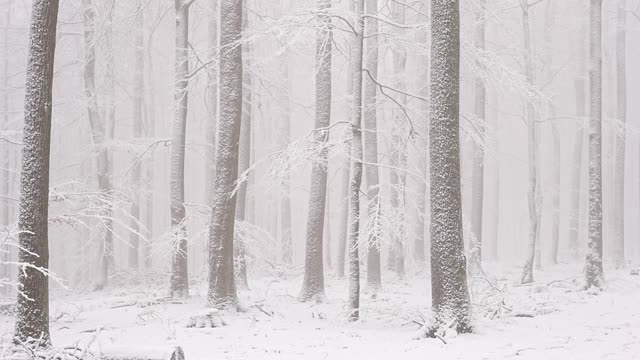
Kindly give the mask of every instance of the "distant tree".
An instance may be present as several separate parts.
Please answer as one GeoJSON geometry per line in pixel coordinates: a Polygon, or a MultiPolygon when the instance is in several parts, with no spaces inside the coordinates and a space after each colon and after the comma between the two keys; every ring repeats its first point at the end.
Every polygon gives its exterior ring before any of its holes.
{"type": "Polygon", "coordinates": [[[191,0],[175,0],[176,23],[175,48],[175,69],[174,118],[172,134],[170,168],[170,201],[172,244],[172,256],[170,282],[170,296],[180,298],[187,297],[189,293],[188,282],[188,250],[185,217],[184,174],[185,164],[185,147],[188,104],[189,60],[189,11],[191,0]]]}
{"type": "Polygon", "coordinates": [[[302,289],[299,297],[300,301],[321,300],[324,296],[323,237],[325,214],[327,178],[327,150],[325,145],[328,139],[331,114],[331,47],[332,43],[331,20],[327,13],[332,3],[328,0],[318,0],[319,26],[316,35],[316,106],[314,138],[315,145],[321,149],[318,156],[312,164],[312,169],[308,212],[307,217],[305,263],[305,269],[302,289]]]}
{"type": "Polygon", "coordinates": [[[601,43],[602,29],[602,0],[591,0],[590,13],[590,111],[589,134],[589,196],[588,247],[586,257],[585,272],[586,288],[593,286],[603,287],[602,240],[602,47],[601,43]]]}
{"type": "Polygon", "coordinates": [[[239,42],[242,36],[243,0],[225,0],[220,2],[220,28],[219,97],[219,112],[216,151],[216,174],[209,232],[209,278],[208,305],[218,307],[233,306],[237,304],[233,251],[236,204],[236,197],[234,193],[235,183],[238,177],[238,159],[242,112],[242,47],[239,42]]]}
{"type": "Polygon", "coordinates": [[[32,4],[32,12],[26,73],[24,125],[23,138],[19,225],[19,261],[21,268],[18,278],[18,291],[14,343],[32,343],[39,346],[50,344],[49,321],[49,290],[47,273],[49,264],[48,225],[49,183],[51,128],[53,74],[56,42],[56,30],[59,2],[55,0],[34,0],[32,4]]]}
{"type": "Polygon", "coordinates": [[[444,327],[451,326],[461,333],[471,331],[471,308],[466,275],[466,262],[464,253],[460,175],[459,113],[460,99],[460,17],[459,2],[455,0],[433,0],[431,11],[431,88],[430,140],[431,220],[431,275],[433,322],[427,334],[433,336],[444,327]]]}
{"type": "Polygon", "coordinates": [[[625,174],[625,155],[627,104],[626,81],[626,18],[627,14],[626,5],[626,0],[619,0],[617,10],[616,59],[616,80],[617,92],[616,97],[618,127],[621,128],[616,132],[615,151],[615,183],[614,187],[615,195],[614,203],[615,213],[614,264],[617,268],[621,268],[625,266],[625,248],[624,225],[625,212],[624,209],[625,184],[624,180],[625,174]]]}

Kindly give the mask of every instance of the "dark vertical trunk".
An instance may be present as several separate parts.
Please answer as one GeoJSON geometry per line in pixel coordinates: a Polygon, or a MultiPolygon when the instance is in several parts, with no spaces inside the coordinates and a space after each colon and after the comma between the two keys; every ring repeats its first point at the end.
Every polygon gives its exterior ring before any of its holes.
{"type": "Polygon", "coordinates": [[[33,342],[37,345],[46,345],[50,343],[49,324],[49,297],[47,272],[49,260],[48,231],[49,178],[53,72],[56,41],[56,28],[59,4],[57,0],[34,0],[32,6],[32,15],[30,28],[29,47],[26,75],[24,124],[23,137],[19,228],[19,263],[22,264],[17,283],[22,294],[17,296],[17,307],[14,342],[18,343],[33,342]]]}
{"type": "Polygon", "coordinates": [[[460,175],[459,117],[460,92],[460,21],[459,2],[455,0],[433,0],[431,12],[432,25],[431,60],[431,87],[430,142],[431,207],[431,256],[433,327],[429,333],[434,336],[436,331],[451,324],[460,333],[471,331],[471,307],[467,284],[462,227],[462,213],[460,175]]]}

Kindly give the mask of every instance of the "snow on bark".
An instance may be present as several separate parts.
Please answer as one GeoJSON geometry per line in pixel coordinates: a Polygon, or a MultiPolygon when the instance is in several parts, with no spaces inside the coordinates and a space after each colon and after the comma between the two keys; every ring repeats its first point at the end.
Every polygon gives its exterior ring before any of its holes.
{"type": "Polygon", "coordinates": [[[239,42],[242,35],[242,0],[221,0],[220,5],[220,46],[221,50],[219,66],[219,112],[216,151],[216,174],[209,234],[209,278],[208,305],[215,307],[236,306],[237,298],[234,271],[233,250],[236,204],[236,197],[234,193],[234,186],[238,176],[238,162],[239,144],[242,110],[242,47],[239,42]]]}
{"type": "Polygon", "coordinates": [[[47,273],[49,260],[48,230],[49,177],[53,74],[56,39],[56,29],[59,2],[55,0],[33,0],[26,75],[24,120],[19,221],[19,261],[22,265],[18,277],[19,294],[17,299],[16,318],[14,341],[18,343],[33,342],[37,345],[46,345],[50,343],[49,324],[49,289],[47,273]]]}
{"type": "MultiPolygon", "coordinates": [[[[9,89],[9,54],[8,37],[11,15],[11,4],[9,3],[4,13],[3,24],[5,28],[2,32],[2,48],[0,68],[0,89],[9,89]]],[[[10,160],[12,153],[9,146],[2,146],[0,153],[0,195],[6,196],[10,196],[10,160]]],[[[0,95],[0,132],[10,130],[9,121],[9,91],[3,91],[0,95]]],[[[0,246],[0,280],[6,280],[10,278],[10,269],[8,264],[10,255],[10,248],[7,243],[0,246]]],[[[8,201],[0,201],[0,227],[10,225],[10,207],[8,201]]],[[[9,288],[7,285],[0,288],[0,295],[7,295],[9,288]]]]}
{"type": "Polygon", "coordinates": [[[351,128],[352,132],[351,151],[351,164],[349,188],[349,234],[347,246],[349,257],[349,295],[348,302],[349,320],[354,321],[359,320],[360,296],[359,244],[360,224],[360,189],[362,181],[362,173],[363,147],[361,126],[363,107],[363,95],[362,91],[363,75],[364,16],[364,0],[356,0],[354,9],[355,15],[355,39],[353,43],[351,60],[353,81],[353,98],[351,128]]]}
{"type": "MultiPolygon", "coordinates": [[[[528,163],[529,173],[528,196],[529,222],[529,236],[527,250],[527,255],[521,279],[521,283],[529,283],[533,282],[533,267],[535,258],[540,259],[538,246],[540,227],[540,215],[539,202],[540,202],[538,174],[539,169],[538,164],[538,128],[535,116],[535,110],[531,101],[527,99],[527,105],[526,109],[528,132],[528,163]]],[[[534,76],[529,19],[529,5],[523,0],[521,0],[524,48],[524,53],[525,73],[527,81],[530,85],[534,83],[534,76]]]]}
{"type": "Polygon", "coordinates": [[[614,244],[614,264],[617,268],[621,268],[625,266],[625,249],[624,226],[624,219],[625,213],[624,208],[625,184],[624,180],[625,174],[625,153],[626,131],[626,39],[626,0],[618,0],[617,17],[616,54],[616,80],[617,90],[616,99],[617,119],[619,123],[617,127],[615,146],[615,155],[614,214],[615,223],[614,244]]]}
{"type": "MultiPolygon", "coordinates": [[[[209,65],[208,70],[209,82],[208,82],[206,102],[209,120],[206,124],[206,134],[205,183],[205,198],[207,204],[211,204],[212,200],[215,175],[215,159],[217,114],[218,90],[218,68],[214,63],[209,65]]],[[[217,1],[210,1],[211,12],[208,21],[208,34],[207,39],[210,52],[212,56],[218,47],[218,10],[217,1]]]]}
{"type": "Polygon", "coordinates": [[[318,10],[319,16],[318,29],[316,33],[316,92],[314,141],[322,148],[317,158],[313,159],[306,231],[305,268],[302,289],[299,297],[300,301],[320,300],[324,299],[323,238],[325,214],[327,178],[327,159],[328,153],[325,144],[328,140],[331,110],[331,47],[332,41],[331,20],[327,13],[330,8],[330,0],[318,0],[318,10]]]}
{"type": "Polygon", "coordinates": [[[188,278],[187,236],[185,218],[184,176],[186,127],[188,106],[188,86],[189,64],[188,54],[189,6],[186,0],[175,0],[176,21],[175,26],[175,81],[174,104],[174,116],[171,147],[170,170],[170,203],[172,242],[172,254],[170,284],[170,296],[181,298],[187,297],[189,293],[188,278]]]}
{"type": "MultiPolygon", "coordinates": [[[[381,245],[380,240],[381,236],[379,220],[381,211],[380,190],[380,185],[378,163],[377,112],[377,85],[370,77],[377,79],[378,67],[378,36],[374,35],[366,38],[365,59],[365,66],[370,76],[364,77],[364,96],[363,100],[364,114],[364,160],[371,165],[365,166],[366,192],[368,200],[367,247],[367,287],[374,292],[381,287],[380,250],[381,245]]],[[[378,20],[374,17],[378,15],[377,0],[366,0],[366,14],[370,15],[365,18],[364,34],[376,34],[378,30],[378,20]]]]}
{"type": "MultiPolygon", "coordinates": [[[[470,265],[473,271],[480,271],[482,264],[482,242],[483,220],[484,184],[484,145],[480,143],[476,143],[474,147],[472,177],[472,198],[471,221],[471,229],[475,243],[470,247],[471,251],[470,265]]],[[[486,86],[482,77],[478,75],[474,80],[474,113],[477,119],[479,135],[483,139],[486,119],[486,86]]],[[[485,51],[486,0],[481,0],[477,5],[475,12],[475,46],[480,53],[485,51]]],[[[482,64],[478,65],[482,68],[482,64]]]]}
{"type": "Polygon", "coordinates": [[[455,0],[433,0],[431,11],[432,26],[431,47],[431,74],[430,97],[431,101],[430,128],[431,228],[431,273],[433,322],[428,334],[434,336],[437,331],[451,324],[459,333],[471,331],[471,308],[467,282],[462,226],[460,167],[459,120],[460,88],[460,19],[459,2],[455,0]]]}
{"type": "Polygon", "coordinates": [[[602,10],[602,0],[591,0],[590,15],[590,69],[589,73],[590,83],[590,110],[589,133],[589,193],[588,244],[585,268],[585,286],[588,288],[592,286],[603,287],[602,244],[602,48],[601,44],[602,10]]]}

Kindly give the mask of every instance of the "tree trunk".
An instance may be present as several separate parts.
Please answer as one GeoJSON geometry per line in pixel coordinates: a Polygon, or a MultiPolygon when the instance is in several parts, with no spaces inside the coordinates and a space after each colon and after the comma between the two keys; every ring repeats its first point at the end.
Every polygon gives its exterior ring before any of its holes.
{"type": "Polygon", "coordinates": [[[602,49],[601,44],[602,0],[591,0],[590,15],[590,110],[589,133],[589,196],[588,247],[586,256],[585,275],[585,286],[588,288],[592,286],[603,287],[602,244],[602,49]]]}
{"type": "Polygon", "coordinates": [[[17,307],[14,342],[19,343],[31,342],[38,346],[50,344],[49,323],[49,292],[47,272],[49,259],[48,236],[49,170],[52,102],[52,91],[57,18],[59,4],[57,0],[34,0],[32,6],[29,48],[26,74],[24,126],[23,135],[19,231],[19,261],[21,268],[18,278],[18,284],[21,294],[17,296],[17,307]]]}
{"type": "Polygon", "coordinates": [[[453,324],[458,333],[471,332],[471,307],[467,284],[462,225],[462,209],[460,175],[459,116],[460,36],[460,21],[459,2],[455,0],[433,0],[431,9],[432,29],[431,55],[431,81],[430,158],[431,192],[431,226],[431,255],[433,328],[429,330],[432,337],[439,328],[453,324]]]}
{"type": "Polygon", "coordinates": [[[356,0],[355,5],[355,39],[353,43],[352,51],[353,99],[351,128],[352,132],[350,181],[349,186],[349,236],[348,240],[349,264],[349,295],[348,304],[350,321],[355,321],[359,319],[360,295],[359,244],[360,222],[360,190],[362,179],[362,170],[363,148],[361,127],[363,107],[362,96],[363,72],[364,16],[364,0],[356,0]]]}
{"type": "Polygon", "coordinates": [[[222,50],[220,56],[219,85],[219,112],[216,151],[216,176],[209,233],[209,280],[208,305],[217,307],[236,306],[237,298],[234,271],[233,250],[236,204],[236,197],[233,193],[235,182],[238,176],[238,159],[242,109],[242,46],[237,44],[242,35],[242,0],[225,0],[220,3],[220,46],[222,50]]]}
{"type": "Polygon", "coordinates": [[[174,117],[171,148],[170,171],[170,204],[172,237],[172,256],[170,282],[170,296],[180,298],[188,297],[189,293],[188,278],[188,252],[185,216],[184,177],[186,128],[188,105],[188,81],[189,69],[188,50],[189,6],[186,0],[175,0],[176,22],[175,27],[176,31],[175,46],[175,74],[174,117]]]}
{"type": "MultiPolygon", "coordinates": [[[[472,201],[471,228],[472,236],[475,241],[471,247],[471,259],[470,263],[473,271],[480,271],[482,264],[482,245],[484,186],[484,144],[480,143],[476,143],[473,155],[472,188],[472,201]]],[[[479,123],[480,139],[484,138],[484,130],[486,119],[486,88],[482,75],[475,78],[475,86],[474,113],[479,123]]],[[[485,51],[485,26],[486,0],[481,0],[475,13],[475,46],[481,53],[485,51]]]]}
{"type": "MultiPolygon", "coordinates": [[[[540,221],[539,202],[538,161],[538,128],[535,116],[535,110],[531,101],[526,98],[527,104],[528,148],[529,174],[528,202],[529,208],[529,234],[527,256],[521,280],[522,283],[529,283],[533,282],[533,270],[534,260],[537,255],[539,260],[539,248],[535,249],[539,240],[540,221]]],[[[534,84],[534,76],[529,19],[529,6],[525,0],[520,0],[523,17],[523,28],[525,59],[525,71],[528,84],[534,84]]]]}
{"type": "Polygon", "coordinates": [[[615,197],[614,201],[615,211],[614,265],[618,268],[625,267],[625,255],[624,222],[625,213],[624,209],[625,183],[624,179],[625,173],[625,151],[626,129],[626,32],[626,0],[619,0],[617,12],[616,61],[617,109],[617,118],[619,122],[616,133],[615,152],[615,197]]]}
{"type": "MultiPolygon", "coordinates": [[[[143,33],[144,23],[142,2],[138,1],[137,9],[134,22],[134,63],[133,96],[133,132],[134,139],[138,139],[142,137],[143,124],[144,94],[144,50],[143,33]]],[[[131,183],[133,199],[131,209],[131,217],[133,218],[130,224],[131,229],[129,242],[130,242],[128,262],[130,268],[138,269],[139,253],[139,232],[141,195],[142,189],[141,184],[141,177],[142,169],[141,162],[134,160],[131,176],[131,183]]]]}
{"type": "Polygon", "coordinates": [[[319,21],[323,25],[317,30],[316,39],[316,105],[314,139],[315,145],[320,148],[317,158],[313,159],[307,220],[306,235],[305,270],[302,290],[299,297],[301,301],[320,300],[324,297],[323,241],[327,179],[327,163],[328,151],[326,147],[329,132],[331,109],[331,54],[332,34],[330,30],[331,20],[327,13],[330,9],[330,0],[318,0],[319,21]]]}
{"type": "MultiPolygon", "coordinates": [[[[323,242],[324,265],[330,272],[332,269],[332,260],[331,253],[332,255],[331,244],[332,239],[331,232],[331,223],[330,221],[331,217],[330,194],[327,193],[325,208],[325,217],[323,235],[324,235],[323,242]]],[[[327,173],[329,170],[327,167],[327,173]]]]}
{"type": "MultiPolygon", "coordinates": [[[[407,236],[405,195],[406,191],[406,167],[407,157],[405,144],[409,136],[406,124],[406,120],[403,109],[393,108],[393,122],[391,138],[392,145],[391,154],[392,167],[390,171],[391,195],[390,203],[395,225],[395,229],[392,234],[394,262],[394,269],[398,278],[403,278],[405,273],[404,258],[404,240],[407,236]]],[[[406,49],[399,47],[393,47],[393,56],[394,87],[399,90],[406,91],[405,73],[406,69],[406,49]]],[[[392,16],[395,22],[399,24],[405,24],[405,12],[406,6],[403,0],[391,4],[392,16]]],[[[404,94],[394,95],[401,106],[405,107],[407,102],[404,94]]],[[[399,27],[395,32],[400,39],[404,36],[404,31],[399,27]]]]}
{"type": "MultiPolygon", "coordinates": [[[[205,189],[205,198],[207,204],[212,204],[214,192],[215,168],[216,128],[217,121],[218,81],[217,76],[218,67],[214,64],[209,65],[208,70],[209,81],[207,91],[207,102],[208,116],[210,120],[206,124],[206,130],[205,189]]],[[[211,56],[213,56],[218,46],[218,1],[210,1],[211,13],[208,26],[208,46],[212,51],[211,56]]]]}
{"type": "MultiPolygon", "coordinates": [[[[0,88],[5,89],[0,96],[0,132],[10,130],[9,123],[9,75],[8,71],[9,67],[9,31],[11,16],[11,1],[6,6],[5,16],[2,23],[5,28],[2,34],[2,62],[0,65],[0,88]]],[[[10,164],[11,152],[10,147],[5,144],[0,152],[0,191],[0,195],[10,197],[10,164]]],[[[10,269],[9,265],[11,248],[7,244],[3,244],[0,248],[0,279],[6,281],[10,280],[10,269]]],[[[7,199],[0,199],[0,226],[8,226],[10,223],[10,207],[7,199]]],[[[7,296],[9,291],[9,286],[2,286],[0,289],[0,296],[7,296]]]]}
{"type": "MultiPolygon", "coordinates": [[[[379,219],[381,215],[380,186],[378,164],[377,114],[376,103],[377,86],[371,78],[377,79],[378,61],[378,36],[374,35],[367,38],[366,43],[365,60],[366,68],[369,73],[364,79],[364,161],[370,164],[365,167],[366,191],[368,199],[367,246],[367,287],[374,292],[381,287],[380,250],[381,225],[379,219]]],[[[376,34],[378,30],[378,21],[373,17],[366,17],[364,30],[366,34],[376,34]]],[[[378,15],[377,0],[366,0],[366,14],[374,16],[378,15]]],[[[395,264],[395,254],[393,258],[395,264]]]]}

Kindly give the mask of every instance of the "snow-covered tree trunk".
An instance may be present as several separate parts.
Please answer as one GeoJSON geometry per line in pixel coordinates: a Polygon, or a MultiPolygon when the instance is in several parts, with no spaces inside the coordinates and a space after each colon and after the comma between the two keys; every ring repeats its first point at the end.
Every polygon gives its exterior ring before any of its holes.
{"type": "MultiPolygon", "coordinates": [[[[536,248],[539,237],[540,223],[539,200],[538,163],[538,128],[535,116],[535,110],[531,101],[527,99],[527,104],[526,108],[528,132],[528,163],[529,173],[528,196],[529,220],[529,235],[527,251],[527,255],[521,279],[521,283],[528,283],[533,282],[533,271],[534,259],[539,254],[536,248]]],[[[534,76],[529,19],[529,6],[526,0],[520,0],[520,4],[522,9],[523,27],[525,73],[528,84],[534,84],[534,76]]]]}
{"type": "Polygon", "coordinates": [[[625,173],[625,151],[626,129],[626,31],[626,0],[619,0],[617,11],[616,59],[616,78],[617,92],[616,97],[617,113],[616,115],[619,122],[616,133],[615,152],[615,193],[614,204],[615,212],[614,265],[618,268],[624,267],[625,261],[624,219],[625,215],[624,207],[625,185],[624,179],[625,173]]]}
{"type": "MultiPolygon", "coordinates": [[[[155,173],[154,169],[155,163],[154,151],[148,155],[148,160],[145,167],[145,179],[147,186],[145,193],[146,212],[145,217],[145,225],[147,229],[147,241],[144,246],[144,265],[146,269],[150,269],[153,265],[153,258],[152,254],[153,240],[154,215],[156,210],[154,204],[156,191],[155,190],[155,173]]],[[[154,73],[151,60],[145,68],[146,75],[146,87],[151,90],[145,92],[148,97],[145,103],[145,124],[144,133],[146,138],[151,139],[155,137],[156,129],[156,97],[154,83],[154,73]]],[[[146,31],[145,36],[149,36],[153,29],[149,24],[151,22],[146,22],[146,31]]]]}
{"type": "Polygon", "coordinates": [[[220,46],[221,50],[219,66],[219,112],[216,149],[216,174],[209,234],[209,280],[208,305],[218,307],[235,306],[237,299],[234,270],[233,248],[236,205],[236,197],[233,191],[238,175],[238,159],[242,109],[242,47],[239,42],[242,35],[242,0],[221,0],[220,5],[220,46]]]}
{"type": "Polygon", "coordinates": [[[575,41],[576,46],[577,62],[576,66],[578,74],[574,82],[575,104],[576,107],[575,112],[578,120],[577,125],[576,137],[574,142],[572,171],[571,180],[571,202],[569,232],[569,247],[571,256],[573,260],[578,260],[579,244],[579,238],[581,218],[581,204],[584,144],[585,133],[586,103],[586,82],[584,78],[586,73],[585,64],[585,47],[583,26],[580,26],[580,31],[578,31],[578,37],[575,41]]]}
{"type": "MultiPolygon", "coordinates": [[[[331,244],[332,240],[331,231],[331,204],[330,199],[331,197],[329,193],[327,193],[325,208],[325,215],[324,228],[323,235],[324,233],[323,245],[324,265],[330,272],[332,269],[332,256],[331,244]]],[[[327,167],[327,173],[329,170],[327,167]]]]}
{"type": "MultiPolygon", "coordinates": [[[[552,183],[551,187],[552,201],[552,211],[551,216],[552,220],[551,229],[551,261],[554,265],[558,263],[558,258],[560,231],[560,206],[561,156],[559,126],[556,118],[555,103],[553,94],[549,94],[548,114],[550,121],[552,140],[553,157],[552,168],[552,183]]],[[[545,44],[545,78],[549,87],[553,81],[555,66],[554,68],[552,55],[553,49],[553,40],[552,36],[555,25],[555,15],[553,2],[549,1],[546,8],[544,36],[545,44]]]]}
{"type": "MultiPolygon", "coordinates": [[[[393,216],[395,229],[392,234],[394,262],[393,267],[398,277],[402,278],[405,272],[404,259],[404,242],[407,236],[405,196],[406,190],[406,167],[407,157],[405,145],[409,136],[406,124],[407,120],[402,109],[395,107],[393,111],[393,123],[391,131],[391,140],[392,144],[391,155],[392,167],[390,171],[391,194],[390,203],[393,216]]],[[[402,47],[392,47],[393,53],[393,60],[394,88],[406,92],[406,50],[402,47]]],[[[406,5],[404,0],[400,0],[390,5],[394,22],[401,25],[405,24],[405,13],[406,5]]],[[[401,106],[405,107],[407,102],[405,94],[397,94],[396,99],[401,106]]],[[[402,28],[397,27],[395,32],[399,39],[405,36],[402,28]]]]}
{"type": "MultiPolygon", "coordinates": [[[[113,126],[113,99],[108,99],[106,106],[107,110],[105,118],[101,120],[98,110],[97,95],[95,81],[95,64],[96,60],[95,49],[95,26],[96,8],[91,0],[83,0],[82,5],[84,24],[85,57],[84,66],[84,94],[86,98],[88,117],[94,146],[98,148],[97,163],[97,176],[99,191],[104,194],[112,191],[110,158],[106,143],[110,137],[110,126],[113,126]]],[[[100,289],[108,285],[108,276],[114,265],[113,251],[112,214],[112,209],[108,206],[103,215],[105,227],[100,258],[100,272],[96,287],[100,289]]],[[[107,97],[112,96],[111,89],[111,83],[113,76],[111,59],[107,59],[107,97]]],[[[107,48],[111,49],[111,21],[109,16],[107,34],[107,48]]]]}
{"type": "Polygon", "coordinates": [[[589,73],[590,83],[590,110],[589,133],[589,196],[588,245],[585,268],[585,286],[588,288],[592,286],[603,287],[602,244],[602,48],[601,44],[602,12],[602,0],[591,0],[590,15],[590,69],[589,73]]]}
{"type": "MultiPolygon", "coordinates": [[[[11,15],[11,2],[9,2],[5,11],[2,22],[4,29],[2,32],[1,53],[2,59],[0,65],[0,89],[9,89],[9,31],[11,15]]],[[[0,196],[9,196],[10,188],[10,162],[11,154],[10,147],[3,143],[0,153],[0,196]]],[[[9,131],[9,91],[5,90],[0,93],[0,132],[9,131]]],[[[7,244],[3,244],[0,248],[0,279],[10,279],[10,269],[7,263],[9,261],[10,249],[7,244]]],[[[0,199],[0,226],[6,226],[10,224],[10,208],[8,200],[4,199],[0,199]]],[[[4,285],[0,290],[2,295],[8,295],[9,287],[4,285]]]]}
{"type": "MultiPolygon", "coordinates": [[[[293,260],[291,213],[290,182],[289,175],[286,172],[285,177],[282,181],[282,196],[280,197],[281,215],[280,221],[281,231],[281,257],[283,262],[287,264],[291,264],[293,260]]],[[[283,107],[282,111],[283,115],[280,124],[280,142],[281,149],[285,149],[289,145],[290,139],[290,108],[289,104],[290,100],[289,93],[289,72],[288,57],[286,53],[282,55],[280,68],[283,85],[282,96],[283,107]]]]}
{"type": "MultiPolygon", "coordinates": [[[[483,204],[484,198],[484,144],[476,143],[473,155],[472,186],[472,198],[471,231],[476,242],[470,247],[471,251],[470,265],[474,271],[481,269],[482,257],[483,204]]],[[[476,76],[474,81],[475,85],[474,102],[474,113],[477,119],[480,138],[484,138],[484,131],[486,115],[486,87],[482,76],[476,76]]],[[[484,52],[486,48],[485,43],[486,0],[482,0],[477,4],[478,8],[475,11],[475,46],[480,53],[484,52]]]]}
{"type": "Polygon", "coordinates": [[[354,321],[359,320],[360,294],[359,245],[360,223],[360,189],[362,181],[362,168],[363,152],[362,131],[361,127],[363,107],[363,94],[362,90],[363,78],[364,13],[364,0],[356,0],[354,9],[355,17],[354,22],[355,38],[352,44],[351,60],[353,81],[353,98],[351,128],[351,164],[349,188],[349,233],[347,247],[349,255],[349,296],[348,300],[349,320],[354,321]]]}
{"type": "MultiPolygon", "coordinates": [[[[212,203],[215,174],[215,159],[217,114],[218,90],[218,68],[215,63],[209,65],[208,70],[209,82],[208,82],[206,102],[209,120],[206,124],[206,131],[205,186],[205,198],[207,205],[212,203]]],[[[218,43],[218,1],[210,1],[210,15],[208,18],[208,34],[207,39],[210,52],[212,56],[217,51],[218,43]]]]}
{"type": "Polygon", "coordinates": [[[471,309],[466,276],[466,261],[464,253],[460,171],[459,117],[460,93],[460,17],[459,2],[455,0],[433,0],[431,14],[432,25],[431,30],[431,78],[430,93],[431,105],[430,123],[431,235],[431,274],[433,323],[429,333],[433,336],[439,329],[452,325],[459,333],[471,331],[471,309]]]}
{"type": "Polygon", "coordinates": [[[175,26],[175,71],[174,116],[171,147],[170,172],[170,203],[172,242],[172,254],[170,282],[170,287],[169,291],[171,296],[180,298],[187,297],[189,293],[188,282],[188,252],[185,216],[184,177],[186,128],[188,105],[188,87],[189,65],[188,51],[189,43],[188,33],[189,23],[189,7],[188,0],[175,0],[176,21],[175,26]]]}
{"type": "MultiPolygon", "coordinates": [[[[369,74],[364,79],[364,161],[370,164],[365,166],[366,192],[368,200],[367,245],[367,287],[374,292],[381,287],[380,250],[380,229],[379,218],[381,214],[380,187],[378,161],[377,116],[377,85],[371,78],[377,79],[378,67],[378,35],[373,35],[366,38],[365,67],[369,74]]],[[[378,15],[377,0],[366,0],[366,5],[365,34],[376,34],[378,30],[378,20],[374,17],[378,15]]],[[[395,255],[393,257],[395,264],[395,255]]]]}
{"type": "Polygon", "coordinates": [[[19,261],[21,268],[18,278],[19,294],[17,298],[16,319],[14,341],[18,343],[32,342],[36,345],[46,345],[50,343],[49,324],[49,290],[47,273],[49,260],[48,231],[49,177],[53,73],[56,41],[56,28],[59,4],[57,0],[33,0],[32,8],[26,77],[20,201],[19,226],[19,261]]]}
{"type": "MultiPolygon", "coordinates": [[[[143,129],[144,89],[144,51],[143,32],[144,22],[142,1],[139,0],[135,16],[133,33],[134,37],[134,67],[133,88],[132,92],[133,100],[133,135],[134,139],[138,139],[142,137],[143,129]]],[[[141,196],[142,189],[141,184],[142,166],[140,161],[136,161],[133,165],[131,176],[131,186],[133,199],[131,209],[131,214],[132,220],[130,224],[131,229],[130,233],[129,244],[130,244],[128,258],[129,267],[134,268],[138,268],[139,256],[139,242],[140,244],[139,232],[141,196]]]]}
{"type": "Polygon", "coordinates": [[[318,0],[319,27],[316,33],[316,91],[314,145],[320,148],[317,158],[313,159],[309,200],[306,229],[305,269],[302,289],[299,297],[300,301],[319,300],[324,297],[323,241],[327,179],[327,150],[325,145],[328,139],[331,110],[331,47],[332,43],[331,20],[327,13],[329,11],[331,2],[327,0],[318,0]]]}
{"type": "MultiPolygon", "coordinates": [[[[250,44],[246,44],[243,48],[243,88],[242,95],[243,99],[239,149],[238,168],[238,174],[242,174],[249,169],[251,161],[251,147],[252,119],[252,83],[250,67],[251,66],[250,59],[251,53],[250,48],[250,44]]],[[[248,289],[248,284],[245,253],[246,249],[242,239],[236,238],[234,241],[234,259],[235,266],[236,284],[240,289],[248,289]]],[[[240,221],[245,221],[247,217],[247,197],[248,181],[242,181],[238,186],[236,204],[236,219],[240,221]]],[[[246,10],[247,0],[245,0],[245,6],[243,16],[243,32],[248,28],[248,15],[246,10]]]]}

